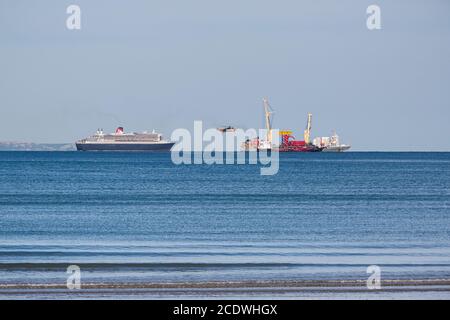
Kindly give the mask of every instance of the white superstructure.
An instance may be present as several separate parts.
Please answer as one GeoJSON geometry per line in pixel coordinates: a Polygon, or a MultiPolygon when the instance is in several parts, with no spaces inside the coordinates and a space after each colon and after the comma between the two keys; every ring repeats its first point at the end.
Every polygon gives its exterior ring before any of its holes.
{"type": "Polygon", "coordinates": [[[347,150],[351,148],[351,146],[349,145],[344,144],[340,144],[339,137],[336,133],[335,131],[331,137],[317,137],[313,140],[313,144],[317,146],[318,147],[323,148],[322,152],[342,152],[347,150]]]}

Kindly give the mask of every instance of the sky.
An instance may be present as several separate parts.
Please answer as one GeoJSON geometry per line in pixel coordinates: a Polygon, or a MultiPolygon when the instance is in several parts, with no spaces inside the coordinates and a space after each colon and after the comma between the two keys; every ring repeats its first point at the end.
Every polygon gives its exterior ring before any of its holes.
{"type": "Polygon", "coordinates": [[[450,0],[400,0],[392,1],[340,0],[281,1],[253,0],[132,0],[126,1],[104,0],[42,0],[38,1],[0,0],[0,141],[22,141],[48,143],[72,142],[92,134],[99,128],[113,132],[117,126],[123,126],[126,131],[156,130],[168,136],[177,128],[193,128],[193,120],[202,120],[205,127],[232,125],[246,129],[263,127],[262,99],[267,96],[274,110],[274,128],[289,129],[300,139],[305,126],[308,111],[313,114],[312,136],[329,136],[335,129],[343,142],[352,144],[353,150],[368,151],[450,151],[450,0]],[[70,30],[66,28],[67,6],[75,4],[81,8],[81,30],[70,30]],[[381,8],[381,30],[368,30],[366,8],[374,3],[381,8]]]}

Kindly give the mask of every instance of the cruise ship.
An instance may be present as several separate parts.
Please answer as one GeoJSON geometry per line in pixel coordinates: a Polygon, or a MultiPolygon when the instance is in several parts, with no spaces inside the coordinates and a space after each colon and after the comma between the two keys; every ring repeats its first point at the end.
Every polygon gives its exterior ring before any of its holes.
{"type": "Polygon", "coordinates": [[[75,143],[78,151],[169,151],[175,143],[163,139],[162,135],[154,131],[150,133],[145,132],[141,133],[125,133],[123,127],[118,127],[114,133],[108,134],[104,134],[102,129],[97,130],[96,134],[95,134],[90,137],[80,140],[75,143]]]}

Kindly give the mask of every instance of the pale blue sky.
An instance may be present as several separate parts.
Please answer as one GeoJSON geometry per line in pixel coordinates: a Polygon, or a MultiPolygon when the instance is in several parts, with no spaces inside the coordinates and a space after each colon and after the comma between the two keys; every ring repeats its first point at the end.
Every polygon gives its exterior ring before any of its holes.
{"type": "Polygon", "coordinates": [[[283,129],[292,129],[299,138],[304,128],[307,112],[313,112],[313,136],[328,135],[335,128],[344,142],[350,142],[356,150],[450,150],[450,0],[344,1],[304,1],[224,0],[99,1],[95,0],[49,1],[0,0],[0,140],[47,142],[72,142],[90,134],[100,127],[112,132],[119,124],[132,131],[157,129],[168,135],[175,129],[181,127],[191,128],[194,120],[203,120],[208,127],[230,124],[246,128],[262,126],[262,97],[267,96],[276,112],[274,126],[283,129]],[[82,9],[82,28],[79,32],[66,30],[66,6],[77,3],[82,9]],[[382,9],[382,31],[369,31],[366,27],[366,7],[377,3],[382,9]]]}

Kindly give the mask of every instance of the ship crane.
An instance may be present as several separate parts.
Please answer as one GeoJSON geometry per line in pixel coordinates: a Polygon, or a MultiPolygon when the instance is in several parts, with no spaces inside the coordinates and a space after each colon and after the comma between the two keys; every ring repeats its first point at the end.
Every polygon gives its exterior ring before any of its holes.
{"type": "Polygon", "coordinates": [[[308,113],[307,125],[305,130],[304,133],[304,140],[306,144],[310,144],[310,138],[311,128],[312,114],[310,113],[308,113]]]}
{"type": "Polygon", "coordinates": [[[267,98],[264,98],[263,101],[265,116],[265,121],[267,132],[266,140],[272,145],[272,130],[271,125],[272,127],[271,118],[272,113],[273,115],[273,110],[270,106],[267,98]]]}
{"type": "Polygon", "coordinates": [[[256,139],[250,140],[249,139],[243,143],[242,148],[245,150],[271,150],[273,146],[272,141],[272,115],[274,112],[269,103],[267,98],[263,98],[264,115],[266,131],[267,131],[265,139],[261,139],[258,136],[256,139]]]}

